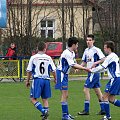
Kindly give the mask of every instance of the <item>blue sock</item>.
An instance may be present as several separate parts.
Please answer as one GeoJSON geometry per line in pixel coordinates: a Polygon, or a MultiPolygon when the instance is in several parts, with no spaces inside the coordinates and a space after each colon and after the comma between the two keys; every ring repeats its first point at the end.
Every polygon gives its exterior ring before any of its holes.
{"type": "Polygon", "coordinates": [[[62,113],[63,117],[66,115],[68,115],[68,103],[66,102],[61,102],[62,109],[62,113]]]}
{"type": "Polygon", "coordinates": [[[120,100],[115,100],[113,104],[116,106],[120,107],[120,100]]]}
{"type": "Polygon", "coordinates": [[[100,105],[101,111],[105,111],[104,106],[104,102],[100,100],[99,99],[99,103],[100,105]]]}
{"type": "Polygon", "coordinates": [[[44,110],[41,103],[40,102],[36,102],[34,105],[36,108],[44,114],[44,110]]]}
{"type": "Polygon", "coordinates": [[[106,113],[106,117],[109,118],[110,116],[110,106],[108,101],[104,101],[104,108],[106,113]]]}
{"type": "Polygon", "coordinates": [[[89,109],[90,101],[86,100],[84,102],[84,110],[87,112],[89,112],[89,109]]]}

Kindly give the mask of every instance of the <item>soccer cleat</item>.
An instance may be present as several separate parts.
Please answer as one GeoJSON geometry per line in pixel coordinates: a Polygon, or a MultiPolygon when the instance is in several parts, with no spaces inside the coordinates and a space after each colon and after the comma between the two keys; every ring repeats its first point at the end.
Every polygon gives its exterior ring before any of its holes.
{"type": "Polygon", "coordinates": [[[86,112],[84,109],[82,112],[78,112],[78,115],[89,115],[89,112],[86,112]]]}
{"type": "Polygon", "coordinates": [[[48,110],[45,110],[45,112],[42,116],[41,114],[42,120],[47,120],[48,115],[49,117],[48,110]]]}
{"type": "Polygon", "coordinates": [[[101,109],[101,111],[96,114],[99,115],[105,115],[106,114],[104,110],[103,112],[101,109]]]}
{"type": "Polygon", "coordinates": [[[63,118],[62,116],[62,120],[73,120],[69,115],[65,115],[63,118]]]}
{"type": "Polygon", "coordinates": [[[76,118],[70,114],[69,113],[69,117],[72,119],[76,118]]]}
{"type": "Polygon", "coordinates": [[[111,117],[107,118],[105,115],[101,120],[111,120],[111,117]]]}

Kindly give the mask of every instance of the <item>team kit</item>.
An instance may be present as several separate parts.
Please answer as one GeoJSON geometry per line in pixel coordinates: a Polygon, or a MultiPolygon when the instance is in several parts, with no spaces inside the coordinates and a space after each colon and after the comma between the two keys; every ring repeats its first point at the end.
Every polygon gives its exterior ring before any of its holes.
{"type": "Polygon", "coordinates": [[[94,46],[94,35],[90,34],[89,34],[86,39],[87,48],[84,51],[82,58],[82,63],[78,64],[75,59],[75,52],[73,51],[76,51],[78,47],[78,39],[75,37],[70,37],[67,42],[67,47],[62,53],[59,59],[59,63],[56,67],[51,57],[45,54],[46,49],[46,45],[44,42],[40,42],[37,46],[38,53],[37,53],[30,58],[27,68],[27,74],[26,87],[30,87],[30,99],[35,108],[39,110],[40,111],[42,120],[48,120],[49,118],[49,104],[48,100],[52,95],[51,96],[50,79],[50,73],[52,73],[54,79],[55,85],[55,89],[61,90],[60,91],[61,98],[60,99],[62,113],[61,120],[70,120],[77,119],[69,113],[68,98],[68,78],[69,72],[71,68],[75,69],[83,70],[88,72],[87,78],[86,78],[83,91],[84,91],[85,98],[84,103],[84,110],[77,113],[79,115],[89,115],[90,97],[90,90],[93,89],[98,98],[98,100],[100,107],[100,111],[96,114],[101,115],[103,115],[100,120],[112,120],[112,117],[110,113],[110,104],[112,104],[115,106],[120,107],[120,100],[116,99],[115,97],[116,95],[120,95],[120,74],[119,57],[114,52],[115,45],[113,41],[106,41],[104,44],[104,53],[107,55],[104,55],[102,51],[98,47],[94,46]],[[100,82],[100,73],[106,71],[108,75],[109,79],[109,80],[105,87],[104,93],[102,93],[100,87],[101,87],[100,82]],[[43,103],[42,103],[37,99],[41,97],[43,103]],[[32,75],[32,82],[30,86],[30,79],[32,75]]]}

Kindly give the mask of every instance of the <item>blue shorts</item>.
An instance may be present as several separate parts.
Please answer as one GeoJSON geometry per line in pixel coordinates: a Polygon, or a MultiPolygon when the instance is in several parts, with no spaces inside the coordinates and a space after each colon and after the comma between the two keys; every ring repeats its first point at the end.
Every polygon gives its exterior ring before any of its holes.
{"type": "Polygon", "coordinates": [[[92,74],[94,73],[88,73],[88,76],[85,82],[84,87],[92,89],[90,88],[100,88],[101,87],[100,80],[100,75],[101,74],[97,73],[92,74]]]}
{"type": "Polygon", "coordinates": [[[107,84],[105,90],[106,93],[110,93],[112,95],[120,95],[120,77],[116,78],[113,79],[115,80],[110,80],[107,84]]]}
{"type": "Polygon", "coordinates": [[[35,98],[40,98],[40,97],[44,99],[50,98],[51,97],[51,93],[50,80],[46,79],[39,78],[35,78],[33,81],[31,86],[30,97],[35,98]]]}
{"type": "Polygon", "coordinates": [[[64,90],[68,90],[68,74],[65,74],[59,70],[56,70],[56,74],[57,78],[56,76],[57,82],[55,86],[55,89],[64,90]]]}

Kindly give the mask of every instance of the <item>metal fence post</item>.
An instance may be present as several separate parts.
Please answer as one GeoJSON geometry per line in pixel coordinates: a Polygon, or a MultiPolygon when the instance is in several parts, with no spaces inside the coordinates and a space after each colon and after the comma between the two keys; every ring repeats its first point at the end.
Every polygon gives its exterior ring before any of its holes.
{"type": "Polygon", "coordinates": [[[20,62],[20,83],[22,80],[22,57],[19,58],[20,62]]]}

